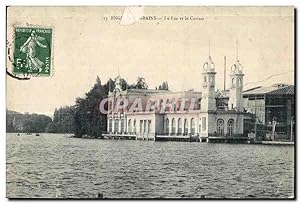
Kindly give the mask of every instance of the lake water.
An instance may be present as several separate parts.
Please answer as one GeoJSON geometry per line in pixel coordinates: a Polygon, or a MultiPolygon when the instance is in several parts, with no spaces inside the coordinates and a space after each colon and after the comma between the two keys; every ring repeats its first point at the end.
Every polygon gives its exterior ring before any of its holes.
{"type": "Polygon", "coordinates": [[[146,141],[81,139],[71,138],[56,134],[43,134],[39,137],[32,135],[25,135],[7,134],[7,167],[7,197],[14,198],[96,198],[99,192],[107,198],[199,198],[203,195],[207,198],[292,198],[294,194],[294,146],[286,146],[234,144],[192,143],[184,142],[160,142],[146,141]]]}

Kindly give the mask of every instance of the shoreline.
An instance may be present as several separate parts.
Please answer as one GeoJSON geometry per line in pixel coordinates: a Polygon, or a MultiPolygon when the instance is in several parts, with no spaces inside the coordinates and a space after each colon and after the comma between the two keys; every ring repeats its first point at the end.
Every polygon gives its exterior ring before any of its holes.
{"type": "MultiPolygon", "coordinates": [[[[281,145],[285,145],[294,146],[296,142],[292,141],[256,141],[253,143],[251,143],[249,140],[247,143],[243,142],[244,143],[226,142],[208,142],[210,143],[214,143],[233,144],[245,144],[254,145],[252,144],[260,145],[277,145],[275,146],[281,145]]],[[[85,137],[75,137],[75,135],[68,133],[69,134],[63,133],[47,133],[48,134],[59,134],[64,136],[68,138],[83,139],[92,139],[111,140],[129,140],[127,139],[122,138],[118,139],[101,138],[85,137]]],[[[21,136],[22,134],[25,136],[36,136],[35,134],[31,134],[29,135],[25,133],[7,133],[5,134],[10,134],[18,136],[21,136]]],[[[175,141],[178,142],[198,142],[196,141],[175,141]]],[[[167,141],[163,141],[157,140],[157,142],[169,142],[167,141]]],[[[46,133],[44,133],[38,133],[42,135],[46,133]]]]}

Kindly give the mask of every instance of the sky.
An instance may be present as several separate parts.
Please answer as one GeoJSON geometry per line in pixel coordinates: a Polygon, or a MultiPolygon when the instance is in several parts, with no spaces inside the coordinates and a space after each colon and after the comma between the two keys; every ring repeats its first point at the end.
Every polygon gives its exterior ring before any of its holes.
{"type": "MultiPolygon", "coordinates": [[[[229,88],[229,72],[231,65],[235,63],[237,56],[244,69],[244,89],[261,85],[269,86],[275,83],[283,83],[294,84],[294,12],[293,7],[150,7],[133,8],[119,7],[9,7],[7,19],[7,41],[13,45],[13,28],[17,25],[30,25],[53,28],[52,59],[53,75],[49,77],[36,77],[26,81],[20,81],[7,76],[7,109],[20,112],[41,113],[52,115],[55,108],[66,105],[74,105],[76,97],[82,97],[93,85],[98,74],[103,84],[110,78],[115,78],[118,73],[130,83],[134,83],[139,76],[144,77],[150,88],[154,88],[164,81],[168,81],[170,91],[180,91],[192,89],[201,91],[202,78],[201,74],[203,65],[208,58],[209,50],[216,67],[216,89],[223,89],[224,73],[224,55],[227,60],[226,84],[229,88]],[[133,16],[148,16],[147,20],[142,20],[131,22],[133,16]],[[123,17],[123,20],[111,20],[111,16],[123,17]],[[189,20],[175,20],[181,17],[189,20]],[[149,16],[157,18],[151,21],[149,16]]],[[[11,69],[11,64],[7,60],[7,67],[11,69]]]]}

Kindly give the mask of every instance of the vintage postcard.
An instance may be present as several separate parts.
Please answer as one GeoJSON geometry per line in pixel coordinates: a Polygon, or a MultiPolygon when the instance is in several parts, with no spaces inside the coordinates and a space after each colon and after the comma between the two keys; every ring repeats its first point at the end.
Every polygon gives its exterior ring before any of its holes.
{"type": "Polygon", "coordinates": [[[295,199],[295,80],[295,8],[291,6],[247,7],[155,6],[116,6],[80,7],[38,6],[34,7],[18,6],[7,6],[7,15],[6,106],[6,197],[12,199],[295,199]]]}

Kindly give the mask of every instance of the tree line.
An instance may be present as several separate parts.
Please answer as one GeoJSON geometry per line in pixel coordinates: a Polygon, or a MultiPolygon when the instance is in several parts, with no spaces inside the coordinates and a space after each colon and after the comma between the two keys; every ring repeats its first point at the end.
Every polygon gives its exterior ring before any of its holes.
{"type": "MultiPolygon", "coordinates": [[[[74,106],[65,106],[55,109],[53,116],[53,120],[48,116],[34,113],[32,114],[26,113],[24,114],[13,111],[6,110],[6,120],[7,118],[6,128],[7,132],[27,132],[32,133],[36,132],[59,133],[72,133],[76,137],[83,137],[87,136],[96,138],[101,137],[102,133],[106,131],[107,127],[107,116],[99,111],[99,103],[108,96],[109,91],[113,91],[115,87],[115,80],[109,79],[106,83],[102,84],[100,78],[97,76],[94,86],[82,97],[77,98],[74,106]]],[[[121,78],[122,89],[148,89],[148,85],[143,77],[138,77],[136,83],[129,84],[125,79],[121,78]]],[[[168,82],[164,82],[155,89],[168,90],[168,82]]]]}
{"type": "Polygon", "coordinates": [[[33,113],[33,114],[26,113],[24,114],[14,111],[7,110],[6,113],[6,132],[24,132],[28,133],[39,132],[45,132],[46,128],[48,125],[52,120],[49,116],[38,114],[33,113]]]}

